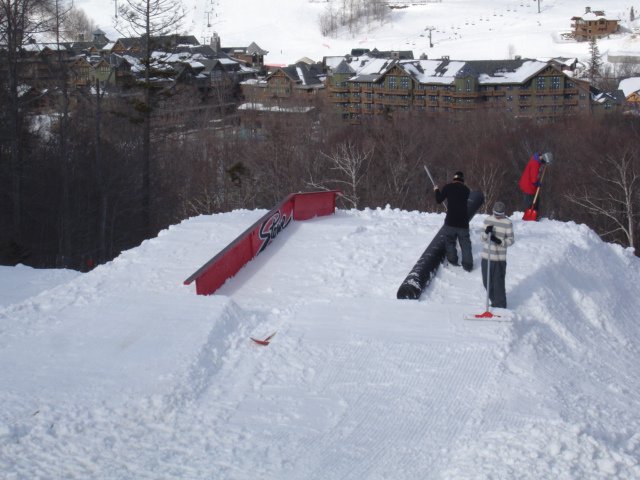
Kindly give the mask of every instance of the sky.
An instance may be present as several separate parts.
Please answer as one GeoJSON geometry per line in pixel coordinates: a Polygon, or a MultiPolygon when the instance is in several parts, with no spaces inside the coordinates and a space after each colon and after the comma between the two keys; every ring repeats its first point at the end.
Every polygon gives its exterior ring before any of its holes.
{"type": "Polygon", "coordinates": [[[505,323],[464,320],[465,315],[484,312],[486,299],[479,264],[483,212],[470,223],[475,267],[470,273],[443,263],[419,300],[396,300],[396,291],[444,221],[444,214],[390,209],[338,210],[332,215],[290,223],[269,247],[211,296],[198,296],[185,279],[267,212],[243,210],[190,218],[86,274],[62,270],[35,270],[24,266],[0,267],[0,476],[9,479],[398,479],[640,479],[640,323],[640,261],[627,249],[603,242],[587,226],[548,220],[524,223],[521,212],[512,213],[516,243],[508,250],[506,287],[509,310],[493,311],[512,319],[505,323]],[[251,342],[275,334],[267,347],[251,342]]]}
{"type": "MultiPolygon", "coordinates": [[[[515,56],[543,59],[560,56],[584,59],[588,58],[588,43],[568,41],[561,35],[571,30],[571,17],[585,14],[585,5],[604,10],[608,17],[619,18],[626,32],[599,41],[600,54],[640,54],[640,35],[631,35],[640,31],[640,20],[629,24],[630,7],[640,13],[640,0],[608,0],[599,4],[577,0],[540,0],[540,14],[537,0],[445,0],[393,11],[390,20],[383,25],[375,24],[354,33],[342,31],[334,38],[321,36],[318,19],[327,7],[327,2],[300,0],[185,0],[186,16],[181,32],[195,35],[201,43],[207,43],[215,31],[220,35],[223,47],[248,46],[252,41],[269,52],[265,61],[271,64],[289,65],[305,57],[320,61],[326,56],[343,56],[356,47],[383,50],[412,50],[416,59],[423,53],[430,58],[439,58],[444,55],[460,60],[503,59],[515,56]],[[428,30],[431,30],[433,47],[429,46],[428,30]]],[[[116,2],[101,0],[76,0],[76,6],[83,9],[112,40],[122,35],[112,28],[116,2]]]]}

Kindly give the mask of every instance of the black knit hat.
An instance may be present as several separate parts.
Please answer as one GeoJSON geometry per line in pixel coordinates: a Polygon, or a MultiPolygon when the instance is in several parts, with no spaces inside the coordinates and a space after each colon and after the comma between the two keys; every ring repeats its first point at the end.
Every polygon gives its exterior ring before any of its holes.
{"type": "Polygon", "coordinates": [[[464,182],[464,175],[462,171],[458,171],[454,174],[453,179],[454,180],[464,182]]]}

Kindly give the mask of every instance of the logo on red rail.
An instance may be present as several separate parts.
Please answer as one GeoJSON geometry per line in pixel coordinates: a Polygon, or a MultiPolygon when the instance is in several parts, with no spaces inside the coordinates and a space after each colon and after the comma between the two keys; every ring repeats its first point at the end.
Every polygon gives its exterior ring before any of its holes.
{"type": "Polygon", "coordinates": [[[285,228],[286,228],[292,219],[292,215],[287,216],[287,215],[278,210],[261,225],[258,234],[259,238],[262,242],[257,254],[262,252],[279,233],[285,228]]]}

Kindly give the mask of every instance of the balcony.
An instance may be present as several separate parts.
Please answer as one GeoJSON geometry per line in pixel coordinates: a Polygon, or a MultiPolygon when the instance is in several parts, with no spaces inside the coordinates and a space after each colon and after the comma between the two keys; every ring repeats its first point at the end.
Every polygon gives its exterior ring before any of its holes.
{"type": "Polygon", "coordinates": [[[332,93],[349,93],[350,91],[349,87],[343,86],[330,86],[329,88],[329,92],[332,93]]]}
{"type": "Polygon", "coordinates": [[[411,103],[411,99],[392,98],[387,97],[383,99],[376,99],[376,104],[382,105],[397,106],[409,106],[411,103]]]}
{"type": "Polygon", "coordinates": [[[407,95],[407,96],[411,94],[412,90],[408,89],[392,89],[381,87],[374,87],[374,91],[379,94],[381,93],[387,95],[407,95]]]}

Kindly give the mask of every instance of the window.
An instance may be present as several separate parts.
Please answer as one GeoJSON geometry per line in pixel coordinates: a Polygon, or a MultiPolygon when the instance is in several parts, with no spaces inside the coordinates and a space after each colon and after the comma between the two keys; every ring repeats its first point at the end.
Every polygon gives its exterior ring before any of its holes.
{"type": "Polygon", "coordinates": [[[541,90],[545,89],[546,85],[546,78],[544,77],[538,77],[537,80],[537,89],[541,90]]]}
{"type": "Polygon", "coordinates": [[[471,92],[472,90],[472,86],[471,79],[467,78],[465,82],[465,91],[467,92],[471,92]]]}
{"type": "Polygon", "coordinates": [[[554,89],[559,89],[560,87],[560,77],[558,76],[555,76],[551,77],[551,88],[554,89]]]}
{"type": "Polygon", "coordinates": [[[410,88],[409,81],[409,77],[401,77],[400,80],[400,84],[402,89],[408,89],[410,88]]]}
{"type": "Polygon", "coordinates": [[[510,95],[506,97],[507,101],[513,101],[513,96],[510,95]]]}
{"type": "Polygon", "coordinates": [[[388,88],[391,89],[397,89],[397,77],[393,76],[389,76],[388,79],[388,88]]]}

